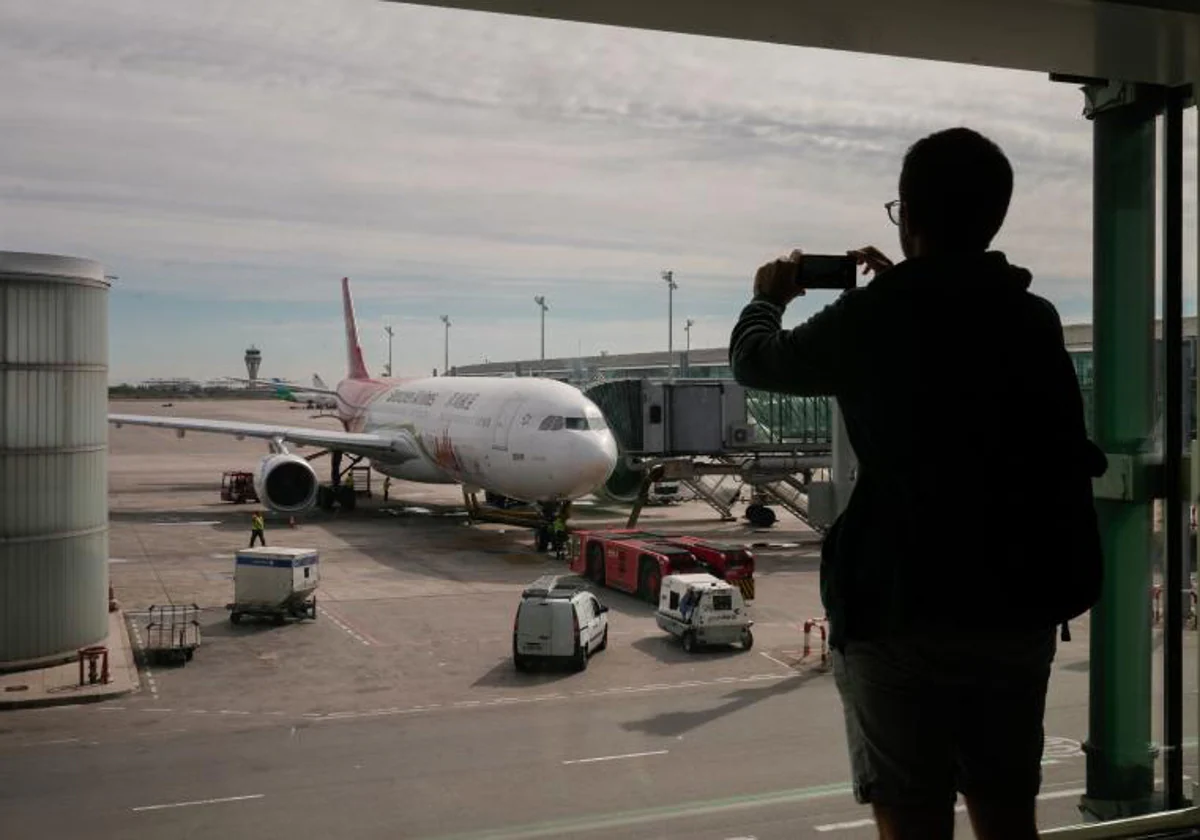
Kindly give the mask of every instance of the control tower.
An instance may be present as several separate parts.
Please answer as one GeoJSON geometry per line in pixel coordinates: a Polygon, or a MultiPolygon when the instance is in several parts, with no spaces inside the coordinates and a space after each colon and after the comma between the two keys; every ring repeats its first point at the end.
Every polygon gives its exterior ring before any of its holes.
{"type": "Polygon", "coordinates": [[[256,381],[261,362],[261,351],[252,345],[245,351],[244,360],[248,376],[251,381],[256,381]]]}

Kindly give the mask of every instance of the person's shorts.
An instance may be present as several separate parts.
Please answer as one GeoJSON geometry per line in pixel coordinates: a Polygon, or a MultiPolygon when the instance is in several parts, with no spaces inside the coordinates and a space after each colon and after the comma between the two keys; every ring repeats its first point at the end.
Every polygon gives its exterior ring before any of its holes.
{"type": "Polygon", "coordinates": [[[957,794],[1007,798],[1035,797],[1040,789],[1045,699],[1056,640],[1054,629],[995,637],[971,638],[960,635],[846,642],[843,650],[833,651],[834,676],[843,702],[855,797],[860,804],[954,804],[957,794]]]}

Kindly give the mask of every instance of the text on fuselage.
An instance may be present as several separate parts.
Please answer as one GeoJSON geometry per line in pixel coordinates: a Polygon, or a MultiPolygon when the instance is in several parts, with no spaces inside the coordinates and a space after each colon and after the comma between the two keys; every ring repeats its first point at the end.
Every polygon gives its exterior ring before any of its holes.
{"type": "Polygon", "coordinates": [[[390,403],[405,404],[413,404],[425,406],[432,406],[437,400],[439,395],[433,391],[394,391],[388,396],[386,401],[390,403]]]}

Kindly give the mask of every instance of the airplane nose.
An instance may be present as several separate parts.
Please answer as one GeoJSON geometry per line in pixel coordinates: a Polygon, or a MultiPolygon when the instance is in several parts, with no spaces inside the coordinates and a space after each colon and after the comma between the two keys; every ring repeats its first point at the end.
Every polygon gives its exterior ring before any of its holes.
{"type": "Polygon", "coordinates": [[[600,434],[594,434],[579,437],[575,445],[575,467],[579,482],[572,496],[582,496],[593,492],[608,480],[615,468],[618,456],[616,443],[611,433],[606,431],[600,434]]]}

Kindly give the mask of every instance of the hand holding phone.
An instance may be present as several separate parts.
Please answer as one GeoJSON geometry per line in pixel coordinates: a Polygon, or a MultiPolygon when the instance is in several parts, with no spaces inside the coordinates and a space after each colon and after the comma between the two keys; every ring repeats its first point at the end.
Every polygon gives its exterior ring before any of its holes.
{"type": "Polygon", "coordinates": [[[850,251],[849,255],[853,257],[859,265],[863,266],[863,274],[872,273],[877,274],[893,266],[892,261],[876,248],[872,246],[866,246],[850,251]]]}
{"type": "Polygon", "coordinates": [[[776,259],[759,267],[755,274],[754,285],[754,294],[758,297],[765,298],[780,306],[786,306],[796,297],[804,294],[804,290],[797,282],[803,256],[800,251],[794,250],[790,255],[776,259]]]}
{"type": "Polygon", "coordinates": [[[842,290],[854,288],[856,284],[856,258],[852,255],[823,255],[811,254],[802,256],[796,282],[803,289],[837,289],[842,290]]]}
{"type": "Polygon", "coordinates": [[[756,273],[754,289],[756,294],[785,307],[795,297],[804,295],[807,289],[822,289],[845,290],[854,288],[857,282],[856,269],[859,262],[868,262],[868,270],[880,270],[891,265],[890,261],[875,249],[865,248],[840,255],[805,254],[795,249],[787,256],[761,266],[756,273]]]}

